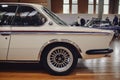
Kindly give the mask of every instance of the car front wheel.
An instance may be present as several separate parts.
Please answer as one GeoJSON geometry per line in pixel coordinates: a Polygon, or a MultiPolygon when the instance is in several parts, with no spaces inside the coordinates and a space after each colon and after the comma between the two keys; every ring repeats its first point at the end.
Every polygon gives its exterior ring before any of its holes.
{"type": "Polygon", "coordinates": [[[43,64],[46,70],[51,74],[58,75],[62,75],[69,74],[75,67],[77,63],[77,61],[78,59],[76,54],[75,51],[71,50],[73,49],[71,48],[66,45],[67,46],[59,45],[55,45],[53,46],[54,45],[48,47],[47,51],[45,51],[45,55],[43,59],[43,64]]]}

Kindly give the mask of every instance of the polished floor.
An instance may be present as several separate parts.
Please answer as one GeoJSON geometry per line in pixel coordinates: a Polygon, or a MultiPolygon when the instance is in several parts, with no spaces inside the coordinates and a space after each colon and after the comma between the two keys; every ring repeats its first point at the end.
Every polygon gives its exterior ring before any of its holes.
{"type": "Polygon", "coordinates": [[[111,42],[111,46],[114,50],[114,51],[111,56],[112,57],[106,57],[108,58],[104,57],[99,59],[80,60],[79,59],[78,64],[75,70],[70,75],[64,76],[56,76],[50,75],[46,72],[43,69],[40,65],[36,64],[0,64],[0,80],[120,80],[120,39],[114,39],[112,43],[111,42]]]}

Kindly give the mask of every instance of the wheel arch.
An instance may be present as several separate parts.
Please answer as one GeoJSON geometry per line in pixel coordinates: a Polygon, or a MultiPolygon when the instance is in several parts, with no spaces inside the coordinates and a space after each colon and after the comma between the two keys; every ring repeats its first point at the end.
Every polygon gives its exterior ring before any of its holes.
{"type": "Polygon", "coordinates": [[[64,39],[60,40],[55,39],[51,40],[45,43],[42,47],[40,51],[39,56],[40,62],[42,58],[42,57],[44,54],[45,50],[48,50],[46,49],[52,45],[57,45],[61,44],[70,46],[71,47],[75,50],[77,55],[78,55],[78,58],[82,58],[81,52],[82,54],[82,52],[78,45],[73,42],[69,40],[64,39]]]}

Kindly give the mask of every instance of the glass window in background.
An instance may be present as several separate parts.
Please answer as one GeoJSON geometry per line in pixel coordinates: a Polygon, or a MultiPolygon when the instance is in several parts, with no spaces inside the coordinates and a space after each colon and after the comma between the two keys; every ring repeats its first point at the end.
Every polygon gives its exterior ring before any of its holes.
{"type": "Polygon", "coordinates": [[[88,14],[93,14],[94,12],[94,0],[89,0],[88,3],[88,14]]]}
{"type": "Polygon", "coordinates": [[[98,14],[98,13],[99,8],[98,10],[99,6],[98,8],[99,0],[96,0],[96,14],[98,14]]]}
{"type": "Polygon", "coordinates": [[[118,14],[120,14],[120,0],[119,1],[119,3],[118,14]]]}
{"type": "Polygon", "coordinates": [[[78,12],[78,0],[72,0],[72,14],[77,14],[78,12]]]}
{"type": "Polygon", "coordinates": [[[108,14],[109,12],[109,0],[104,0],[104,5],[103,14],[108,14]]]}
{"type": "Polygon", "coordinates": [[[69,8],[70,4],[69,6],[69,0],[64,0],[63,3],[63,13],[65,14],[69,14],[70,12],[70,6],[69,8]]]}

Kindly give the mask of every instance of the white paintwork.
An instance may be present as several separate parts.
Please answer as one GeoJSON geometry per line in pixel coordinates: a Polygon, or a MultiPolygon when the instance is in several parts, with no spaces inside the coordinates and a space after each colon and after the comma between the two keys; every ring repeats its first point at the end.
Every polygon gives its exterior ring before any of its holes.
{"type": "MultiPolygon", "coordinates": [[[[41,47],[47,42],[48,42],[53,39],[56,39],[60,41],[63,39],[69,40],[77,44],[82,51],[82,54],[83,58],[87,58],[98,57],[101,55],[95,56],[90,56],[90,57],[84,53],[87,52],[85,51],[92,49],[101,49],[108,48],[109,46],[109,42],[111,41],[112,37],[113,34],[107,36],[105,35],[89,35],[85,34],[87,35],[77,34],[19,34],[13,35],[15,34],[11,35],[11,40],[8,58],[8,60],[39,60],[39,57],[38,57],[41,47]]],[[[12,27],[13,32],[14,31],[21,30],[21,31],[28,30],[28,29],[32,31],[40,31],[38,30],[43,31],[85,31],[92,32],[90,31],[99,32],[103,32],[103,30],[91,29],[84,28],[80,27],[82,28],[72,27],[57,27],[53,26],[49,27],[45,26],[47,27],[26,27],[28,28],[20,27],[12,27]]],[[[106,32],[105,30],[104,32],[106,32]]]]}
{"type": "MultiPolygon", "coordinates": [[[[81,54],[83,59],[92,58],[96,58],[105,56],[103,55],[87,55],[86,52],[87,50],[94,49],[104,49],[109,48],[109,44],[112,38],[114,33],[112,31],[104,30],[92,29],[80,27],[61,26],[56,24],[55,22],[50,19],[48,15],[41,9],[42,7],[41,5],[31,4],[24,3],[24,5],[30,5],[36,8],[37,10],[45,15],[47,19],[47,22],[42,26],[38,27],[30,26],[32,27],[26,26],[22,27],[24,26],[19,27],[15,26],[11,26],[11,30],[9,31],[58,31],[58,33],[52,33],[54,34],[48,33],[31,33],[27,34],[23,33],[15,33],[11,34],[10,45],[9,48],[8,55],[8,57],[6,53],[7,51],[7,47],[9,42],[9,39],[7,41],[5,40],[3,36],[0,35],[0,57],[1,55],[0,60],[2,60],[2,56],[7,58],[7,60],[30,60],[39,61],[40,59],[41,51],[43,47],[47,43],[52,40],[55,39],[62,42],[63,38],[64,40],[68,40],[72,42],[79,47],[80,50],[81,48],[82,53],[79,54],[81,54]],[[83,33],[79,34],[75,33],[59,33],[59,31],[64,31],[69,32],[67,31],[76,32],[98,32],[98,34],[93,34],[83,33]],[[53,22],[53,25],[49,25],[49,22],[53,22]],[[5,48],[6,48],[6,52],[5,49],[3,52],[2,48],[5,48]],[[106,34],[101,34],[101,33],[105,33],[106,34]],[[2,45],[4,44],[5,46],[5,47],[2,45]],[[6,41],[6,43],[5,45],[4,43],[5,43],[6,41]]],[[[3,30],[7,30],[2,28],[1,29],[1,25],[0,27],[0,31],[3,30]]]]}

